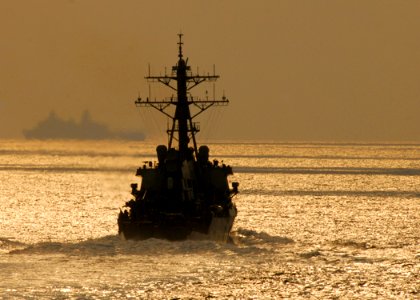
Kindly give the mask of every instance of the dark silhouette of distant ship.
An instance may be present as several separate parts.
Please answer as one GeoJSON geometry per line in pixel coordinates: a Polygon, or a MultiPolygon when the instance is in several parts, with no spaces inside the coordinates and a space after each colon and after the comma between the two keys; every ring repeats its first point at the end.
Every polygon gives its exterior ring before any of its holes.
{"type": "Polygon", "coordinates": [[[82,116],[80,122],[76,122],[72,120],[63,120],[56,115],[54,111],[51,111],[49,115],[46,119],[39,122],[34,128],[22,131],[26,139],[38,139],[42,140],[49,139],[67,139],[90,140],[120,139],[133,140],[144,140],[144,134],[140,132],[113,132],[105,125],[93,121],[89,112],[90,111],[85,111],[82,116]]]}

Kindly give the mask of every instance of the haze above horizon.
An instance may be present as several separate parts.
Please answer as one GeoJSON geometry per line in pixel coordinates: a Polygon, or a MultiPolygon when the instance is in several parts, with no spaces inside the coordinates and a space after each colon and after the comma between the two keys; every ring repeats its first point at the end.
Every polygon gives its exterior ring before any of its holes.
{"type": "MultiPolygon", "coordinates": [[[[203,2],[199,1],[162,1],[158,2],[95,0],[31,0],[23,1],[4,0],[0,4],[0,138],[21,137],[22,130],[33,127],[53,110],[65,118],[77,118],[86,109],[92,113],[92,117],[116,130],[139,130],[156,135],[156,123],[165,137],[166,123],[156,112],[133,106],[138,95],[147,96],[149,87],[145,80],[150,62],[153,73],[164,72],[177,62],[177,33],[184,32],[184,53],[193,69],[213,73],[213,64],[221,77],[217,82],[216,95],[220,98],[224,92],[231,102],[229,106],[207,113],[201,118],[203,132],[199,134],[218,139],[301,141],[420,141],[420,1],[286,1],[270,0],[262,2],[226,1],[203,2]]],[[[158,98],[172,95],[172,90],[153,86],[152,95],[158,98]]],[[[192,92],[194,96],[202,96],[210,86],[192,92]]]]}

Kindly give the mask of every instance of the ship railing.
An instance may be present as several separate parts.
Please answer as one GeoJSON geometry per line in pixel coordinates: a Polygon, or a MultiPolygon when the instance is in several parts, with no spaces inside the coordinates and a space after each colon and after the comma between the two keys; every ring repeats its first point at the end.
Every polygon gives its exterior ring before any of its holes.
{"type": "MultiPolygon", "coordinates": [[[[225,106],[229,104],[229,100],[225,97],[223,96],[221,100],[217,100],[209,97],[207,96],[204,98],[197,96],[189,96],[188,95],[187,100],[189,104],[203,105],[210,104],[214,105],[225,106]]],[[[177,104],[178,102],[178,97],[174,96],[169,96],[171,97],[165,97],[161,100],[153,99],[149,99],[148,97],[145,99],[139,97],[135,102],[136,106],[147,106],[155,104],[161,105],[168,104],[177,104]]]]}
{"type": "MultiPolygon", "coordinates": [[[[190,123],[187,123],[187,131],[189,132],[193,132],[195,133],[200,131],[200,123],[198,122],[192,122],[192,127],[190,123]]],[[[176,123],[175,124],[173,127],[168,124],[167,129],[167,133],[173,132],[171,131],[178,132],[179,130],[179,125],[180,124],[176,123]]]]}

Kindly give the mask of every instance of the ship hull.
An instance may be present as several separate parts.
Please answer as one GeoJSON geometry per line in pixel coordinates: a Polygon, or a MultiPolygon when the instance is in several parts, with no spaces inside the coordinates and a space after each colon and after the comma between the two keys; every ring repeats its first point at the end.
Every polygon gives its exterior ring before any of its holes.
{"type": "Polygon", "coordinates": [[[137,240],[144,240],[152,238],[163,239],[174,241],[178,241],[190,239],[195,240],[211,240],[219,242],[230,242],[230,233],[237,213],[235,205],[229,209],[228,215],[222,216],[211,216],[210,218],[186,219],[178,215],[167,216],[159,218],[159,222],[153,221],[146,219],[135,221],[118,219],[119,235],[124,239],[137,240]]]}

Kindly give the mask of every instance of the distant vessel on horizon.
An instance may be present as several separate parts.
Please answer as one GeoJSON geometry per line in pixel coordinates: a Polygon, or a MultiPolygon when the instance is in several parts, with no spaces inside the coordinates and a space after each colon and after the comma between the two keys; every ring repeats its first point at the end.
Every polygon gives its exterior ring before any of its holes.
{"type": "Polygon", "coordinates": [[[91,140],[120,139],[125,140],[144,140],[145,136],[142,132],[128,131],[127,132],[123,131],[115,132],[110,130],[106,125],[93,121],[91,117],[90,113],[87,109],[82,115],[80,122],[76,122],[72,120],[65,120],[58,117],[54,111],[51,111],[47,118],[39,122],[33,129],[23,130],[23,134],[26,139],[37,139],[41,140],[52,139],[68,139],[91,140]]]}

